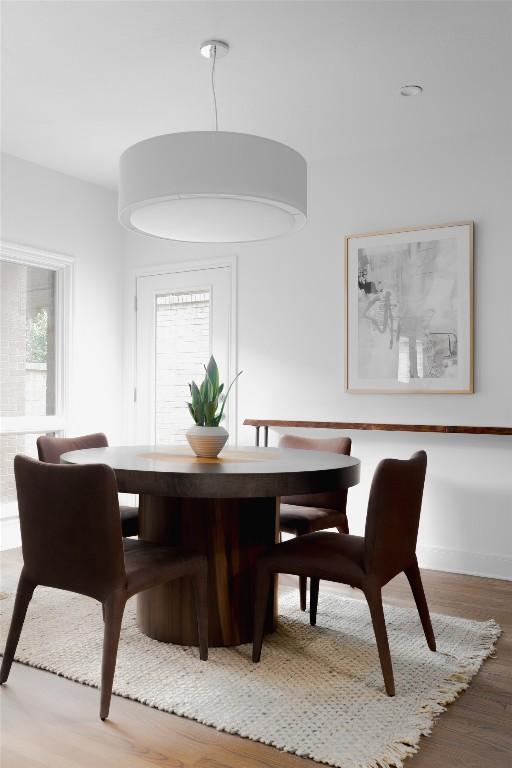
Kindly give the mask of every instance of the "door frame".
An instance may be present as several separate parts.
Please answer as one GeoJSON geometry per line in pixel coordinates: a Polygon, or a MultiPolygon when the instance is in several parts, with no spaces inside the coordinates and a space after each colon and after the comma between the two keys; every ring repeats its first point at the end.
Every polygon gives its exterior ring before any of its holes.
{"type": "MultiPolygon", "coordinates": [[[[186,261],[170,262],[131,269],[128,274],[125,310],[125,331],[124,379],[125,383],[124,401],[126,441],[133,444],[136,432],[136,402],[134,397],[137,375],[137,286],[139,278],[177,274],[224,267],[230,269],[231,281],[229,331],[229,369],[223,380],[231,382],[237,373],[238,357],[238,334],[237,289],[238,285],[237,270],[237,254],[203,259],[192,258],[186,261]]],[[[231,391],[227,407],[229,415],[230,431],[230,442],[235,446],[238,442],[238,380],[231,391]]]]}

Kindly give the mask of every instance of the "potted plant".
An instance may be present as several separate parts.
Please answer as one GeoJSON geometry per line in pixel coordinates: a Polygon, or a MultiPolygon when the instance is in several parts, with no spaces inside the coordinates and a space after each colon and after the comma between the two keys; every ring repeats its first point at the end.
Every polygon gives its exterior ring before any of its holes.
{"type": "Polygon", "coordinates": [[[221,395],[224,389],[224,384],[219,383],[219,373],[217,364],[212,354],[205,372],[205,378],[199,387],[194,380],[189,385],[191,400],[187,404],[195,425],[187,430],[186,437],[192,449],[197,456],[213,458],[217,457],[228,439],[228,432],[219,424],[224,417],[224,410],[228,395],[232,386],[242,371],[237,374],[231,383],[223,397],[221,395]],[[221,404],[219,409],[219,400],[221,404]]]}

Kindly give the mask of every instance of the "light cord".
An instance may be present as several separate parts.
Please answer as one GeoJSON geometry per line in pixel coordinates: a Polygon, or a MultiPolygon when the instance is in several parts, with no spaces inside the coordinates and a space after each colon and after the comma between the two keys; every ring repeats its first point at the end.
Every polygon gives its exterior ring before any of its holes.
{"type": "Polygon", "coordinates": [[[215,131],[218,131],[218,117],[217,102],[215,86],[215,71],[216,61],[217,47],[215,44],[213,47],[213,55],[211,75],[211,79],[213,98],[214,105],[215,123],[215,131]]]}

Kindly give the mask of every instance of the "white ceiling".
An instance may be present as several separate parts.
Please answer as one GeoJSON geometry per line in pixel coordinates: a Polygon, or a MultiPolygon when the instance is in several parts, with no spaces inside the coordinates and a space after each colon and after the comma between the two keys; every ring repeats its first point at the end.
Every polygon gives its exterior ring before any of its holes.
{"type": "Polygon", "coordinates": [[[512,135],[511,79],[512,75],[512,2],[70,2],[3,2],[2,7],[2,101],[3,151],[112,189],[116,187],[118,157],[128,145],[150,136],[173,131],[211,129],[213,125],[209,63],[198,54],[201,41],[217,37],[231,44],[230,56],[216,63],[220,129],[253,133],[284,141],[303,153],[313,170],[315,161],[399,148],[414,155],[426,141],[459,141],[469,136],[491,142],[512,135]],[[399,88],[407,82],[424,85],[423,97],[401,98],[399,88]]]}

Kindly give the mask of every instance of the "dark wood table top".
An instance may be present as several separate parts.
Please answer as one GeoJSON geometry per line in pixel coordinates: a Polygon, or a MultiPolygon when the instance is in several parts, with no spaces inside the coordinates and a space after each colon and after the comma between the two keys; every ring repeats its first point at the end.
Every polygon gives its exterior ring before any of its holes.
{"type": "Polygon", "coordinates": [[[217,459],[197,458],[187,446],[121,446],[74,451],[63,454],[60,461],[70,464],[102,463],[112,467],[115,472],[119,491],[130,493],[142,493],[160,496],[199,498],[239,498],[266,497],[327,491],[351,487],[359,482],[360,462],[357,458],[344,455],[314,451],[245,447],[224,449],[217,459]]]}

